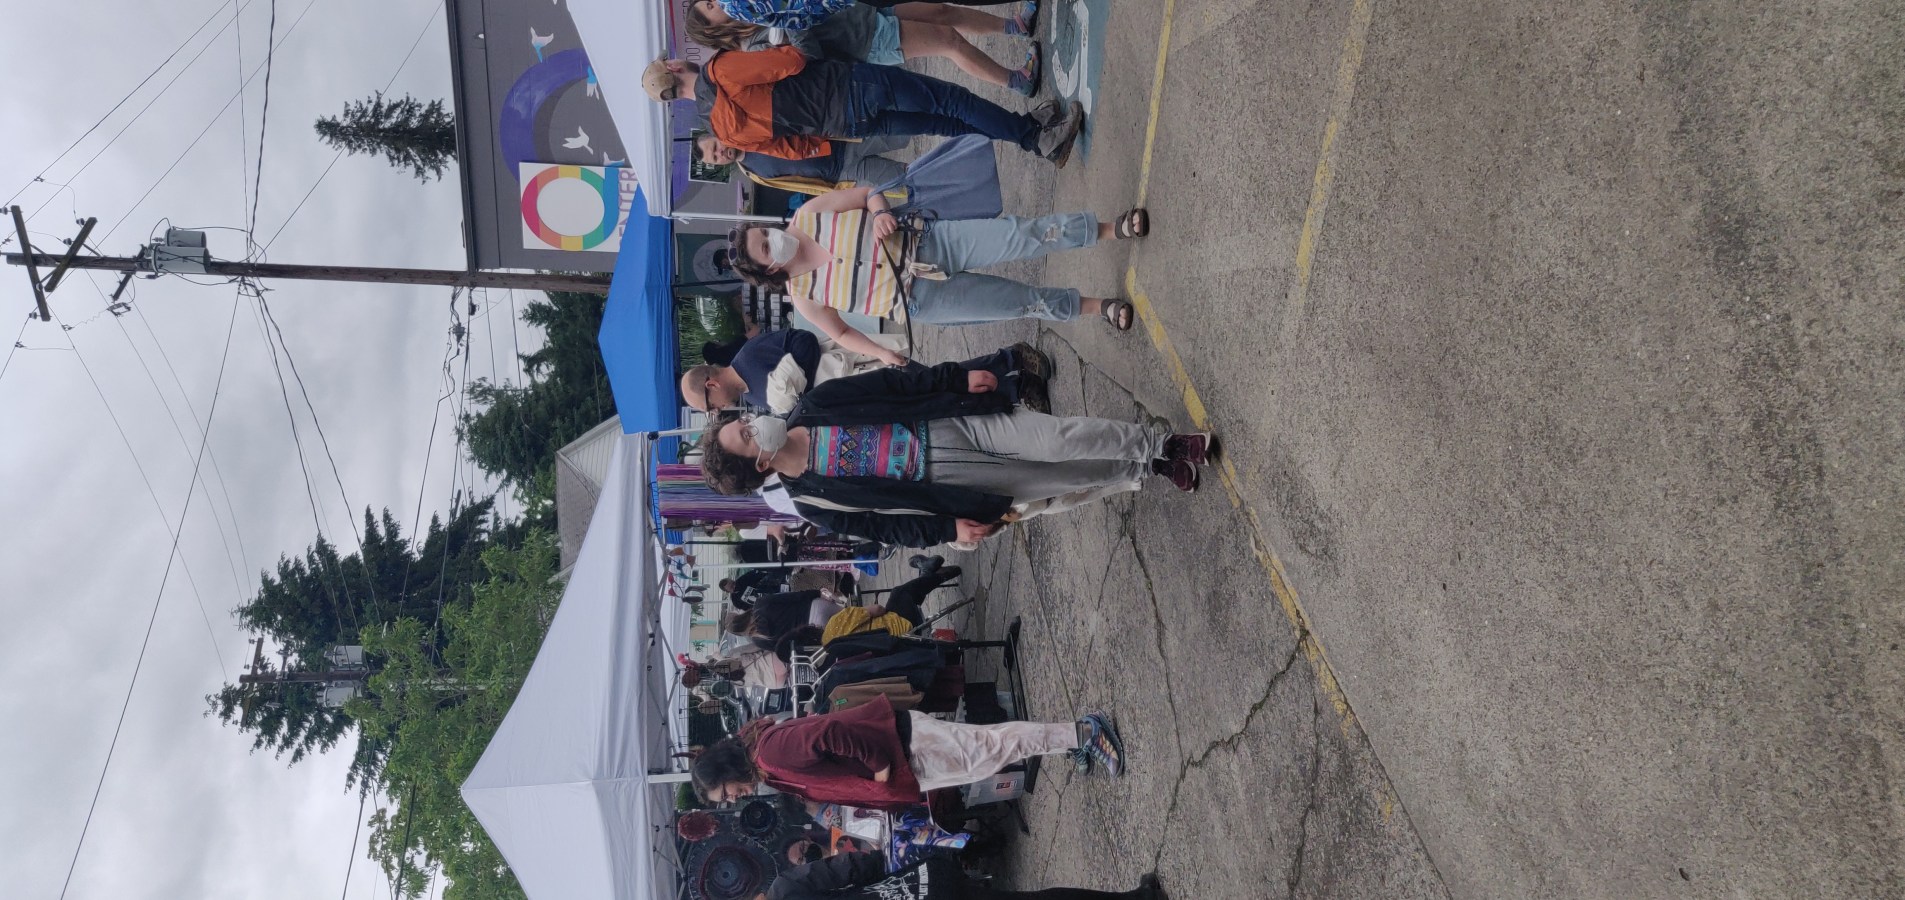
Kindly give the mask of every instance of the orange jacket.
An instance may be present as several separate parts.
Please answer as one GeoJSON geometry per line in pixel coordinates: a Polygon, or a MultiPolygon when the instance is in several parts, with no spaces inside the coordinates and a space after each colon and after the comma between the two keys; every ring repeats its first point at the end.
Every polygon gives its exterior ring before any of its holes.
{"type": "Polygon", "coordinates": [[[711,129],[723,142],[743,150],[789,159],[804,159],[825,156],[831,152],[830,142],[825,138],[807,135],[776,136],[773,112],[773,94],[775,83],[802,71],[808,62],[792,45],[746,52],[730,51],[719,53],[705,67],[702,74],[718,91],[709,117],[711,129]]]}

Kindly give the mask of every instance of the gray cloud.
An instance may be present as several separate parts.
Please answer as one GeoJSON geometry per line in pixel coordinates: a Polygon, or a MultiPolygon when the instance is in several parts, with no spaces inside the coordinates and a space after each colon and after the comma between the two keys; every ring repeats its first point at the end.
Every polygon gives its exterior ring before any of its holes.
{"type": "MultiPolygon", "coordinates": [[[[162,520],[73,353],[21,352],[0,387],[0,470],[8,475],[0,506],[9,525],[1,551],[0,712],[9,724],[0,738],[0,858],[18,896],[55,897],[64,878],[166,558],[198,441],[183,399],[206,415],[233,293],[170,279],[137,283],[139,317],[95,318],[101,298],[84,279],[68,282],[53,301],[89,363],[161,498],[162,520]],[[127,341],[130,335],[156,373],[156,390],[127,341]],[[162,345],[185,388],[182,396],[158,355],[162,345]],[[187,430],[183,447],[160,395],[187,430]]],[[[329,898],[340,890],[358,807],[344,790],[342,753],[289,767],[201,713],[221,678],[201,614],[181,571],[172,573],[152,645],[69,897],[254,897],[260,892],[329,898]]],[[[448,294],[444,290],[284,283],[268,295],[329,437],[353,509],[344,506],[294,385],[292,392],[328,534],[344,548],[362,507],[391,507],[407,527],[421,488],[426,513],[448,506],[455,443],[445,422],[423,478],[428,415],[438,393],[448,294]]],[[[281,553],[298,553],[313,538],[311,514],[275,377],[251,310],[241,309],[211,439],[236,522],[217,486],[193,499],[180,547],[194,574],[220,650],[234,675],[248,647],[227,613],[281,553]],[[242,535],[245,559],[236,589],[219,525],[242,535]]],[[[0,121],[12,139],[0,183],[10,194],[116,99],[210,12],[109,0],[12,9],[0,65],[24,91],[0,98],[0,121]]],[[[333,156],[311,133],[310,121],[382,86],[434,4],[427,2],[322,4],[276,56],[259,230],[272,233],[333,156]]],[[[345,157],[271,250],[272,260],[442,267],[461,265],[458,197],[453,182],[424,186],[372,159],[345,157]]],[[[49,235],[70,235],[73,206],[110,226],[191,140],[238,83],[229,34],[32,224],[49,235]]],[[[256,152],[262,79],[247,94],[245,152],[235,108],[102,247],[129,253],[163,215],[180,225],[242,225],[244,157],[256,152]]],[[[448,75],[440,17],[393,90],[447,97],[448,75]]],[[[489,375],[492,324],[500,369],[512,373],[507,314],[473,323],[473,375],[489,375]]],[[[0,287],[0,328],[15,327],[31,302],[14,271],[0,287]]],[[[244,13],[246,66],[262,58],[266,3],[244,13]]],[[[371,897],[381,873],[360,858],[350,896],[371,897]]],[[[57,326],[33,324],[24,337],[33,347],[64,344],[57,326]]],[[[212,231],[215,253],[242,255],[234,233],[212,231]]],[[[54,191],[42,184],[20,199],[29,211],[54,191]]],[[[284,0],[279,9],[281,32],[302,3],[284,0]]],[[[65,181],[73,162],[48,175],[65,181]]]]}

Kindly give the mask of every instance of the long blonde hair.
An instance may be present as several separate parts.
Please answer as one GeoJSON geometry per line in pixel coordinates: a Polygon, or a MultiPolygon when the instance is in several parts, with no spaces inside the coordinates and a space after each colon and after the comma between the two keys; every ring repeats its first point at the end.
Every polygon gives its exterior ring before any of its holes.
{"type": "Polygon", "coordinates": [[[742,50],[744,42],[762,30],[760,25],[733,19],[718,23],[710,20],[699,6],[691,6],[686,16],[685,35],[694,42],[715,50],[742,50]]]}

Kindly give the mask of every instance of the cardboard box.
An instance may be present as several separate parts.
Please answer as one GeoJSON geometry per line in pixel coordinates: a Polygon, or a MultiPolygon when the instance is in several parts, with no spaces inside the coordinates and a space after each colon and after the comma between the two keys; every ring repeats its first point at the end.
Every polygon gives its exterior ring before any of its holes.
{"type": "Polygon", "coordinates": [[[967,785],[963,790],[964,801],[968,807],[1017,799],[1024,794],[1026,772],[1022,769],[1017,768],[997,774],[987,779],[967,785]]]}

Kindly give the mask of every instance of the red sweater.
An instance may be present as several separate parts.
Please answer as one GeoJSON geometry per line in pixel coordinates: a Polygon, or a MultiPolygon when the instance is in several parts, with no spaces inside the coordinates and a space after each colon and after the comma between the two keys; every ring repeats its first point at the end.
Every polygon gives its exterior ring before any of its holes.
{"type": "Polygon", "coordinates": [[[777,790],[812,801],[839,803],[858,807],[894,810],[919,803],[922,792],[902,744],[891,703],[883,696],[867,704],[847,710],[789,720],[766,728],[754,748],[753,759],[765,783],[777,790]],[[873,774],[891,768],[887,782],[873,781],[873,774]]]}

